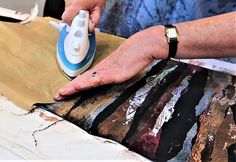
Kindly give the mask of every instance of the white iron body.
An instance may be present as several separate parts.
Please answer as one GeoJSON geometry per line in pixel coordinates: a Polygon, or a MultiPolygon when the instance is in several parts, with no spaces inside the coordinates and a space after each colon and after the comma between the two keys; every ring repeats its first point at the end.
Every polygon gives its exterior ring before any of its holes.
{"type": "Polygon", "coordinates": [[[96,49],[95,34],[94,32],[90,34],[88,33],[89,23],[89,12],[87,11],[81,10],[77,16],[73,19],[71,26],[61,22],[60,23],[54,22],[50,22],[51,25],[60,30],[60,34],[57,45],[57,59],[60,66],[60,67],[65,74],[71,78],[73,78],[82,73],[87,69],[88,69],[91,64],[93,61],[96,49]]]}

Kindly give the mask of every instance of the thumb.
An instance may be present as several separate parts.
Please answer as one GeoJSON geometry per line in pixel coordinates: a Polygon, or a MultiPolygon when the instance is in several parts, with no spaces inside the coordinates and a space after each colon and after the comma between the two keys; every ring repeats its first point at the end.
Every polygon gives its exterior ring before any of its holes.
{"type": "Polygon", "coordinates": [[[78,13],[81,8],[77,7],[73,6],[75,5],[70,5],[64,12],[62,16],[62,19],[65,23],[70,24],[71,24],[71,23],[73,19],[78,13]]]}

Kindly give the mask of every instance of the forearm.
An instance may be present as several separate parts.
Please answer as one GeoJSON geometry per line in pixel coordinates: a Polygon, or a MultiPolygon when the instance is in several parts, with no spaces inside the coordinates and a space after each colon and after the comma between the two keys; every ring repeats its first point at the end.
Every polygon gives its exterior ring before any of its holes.
{"type": "MultiPolygon", "coordinates": [[[[236,12],[232,12],[230,13],[224,14],[217,16],[201,19],[193,21],[180,23],[175,25],[177,28],[180,36],[180,40],[178,46],[176,58],[206,58],[215,57],[213,58],[222,57],[229,57],[236,56],[236,12]]],[[[158,41],[163,47],[167,48],[161,52],[163,53],[156,53],[155,58],[160,58],[167,57],[168,51],[168,45],[166,41],[161,36],[158,41]],[[166,43],[166,45],[163,44],[166,43]]],[[[156,30],[158,32],[162,31],[161,35],[164,35],[164,29],[161,30],[157,28],[162,28],[164,27],[157,26],[156,30]]]]}

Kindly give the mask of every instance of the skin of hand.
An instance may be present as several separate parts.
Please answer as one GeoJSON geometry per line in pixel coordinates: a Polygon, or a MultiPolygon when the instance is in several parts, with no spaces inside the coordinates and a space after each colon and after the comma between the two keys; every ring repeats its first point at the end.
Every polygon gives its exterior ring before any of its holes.
{"type": "MultiPolygon", "coordinates": [[[[113,52],[105,59],[93,68],[78,76],[72,81],[58,91],[54,97],[55,100],[61,100],[80,91],[106,84],[115,83],[120,83],[133,77],[142,70],[155,59],[163,59],[167,58],[169,47],[165,35],[165,30],[163,26],[154,26],[141,31],[128,38],[118,49],[113,52]],[[93,76],[94,72],[98,73],[93,76]]],[[[183,23],[175,24],[178,30],[180,36],[180,40],[178,44],[178,49],[176,54],[176,58],[207,58],[230,57],[236,57],[236,32],[235,28],[236,22],[236,12],[232,12],[216,16],[183,23]]]]}
{"type": "Polygon", "coordinates": [[[78,14],[79,10],[87,10],[90,12],[90,16],[89,31],[92,32],[97,24],[99,23],[100,19],[100,15],[104,6],[105,2],[105,0],[65,0],[65,10],[62,16],[62,20],[68,24],[72,24],[71,23],[74,17],[78,14]]]}

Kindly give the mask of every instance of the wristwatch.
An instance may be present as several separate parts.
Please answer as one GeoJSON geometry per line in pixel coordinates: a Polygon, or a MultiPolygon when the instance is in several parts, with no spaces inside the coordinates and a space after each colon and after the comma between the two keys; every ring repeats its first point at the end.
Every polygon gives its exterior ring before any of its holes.
{"type": "Polygon", "coordinates": [[[167,41],[169,45],[169,53],[167,59],[174,58],[177,52],[177,50],[179,39],[179,35],[176,27],[172,25],[164,25],[165,27],[165,36],[167,37],[167,41]]]}

